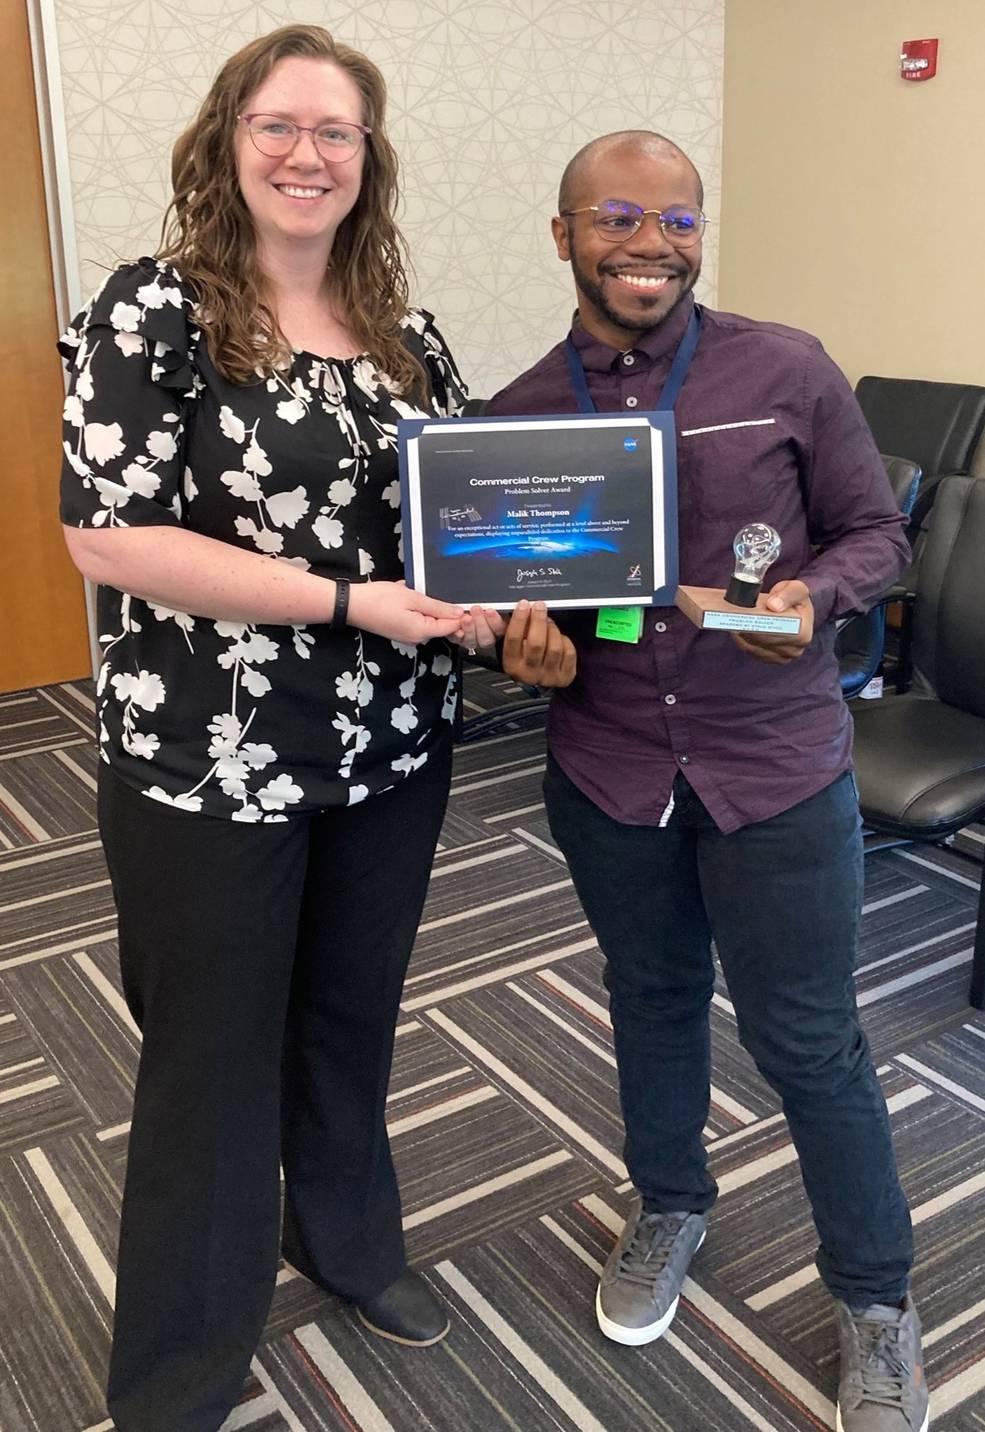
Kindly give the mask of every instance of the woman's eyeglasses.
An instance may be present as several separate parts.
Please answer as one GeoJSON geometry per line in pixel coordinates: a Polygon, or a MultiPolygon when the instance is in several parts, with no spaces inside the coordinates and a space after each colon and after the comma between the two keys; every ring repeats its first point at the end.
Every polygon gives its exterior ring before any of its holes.
{"type": "Polygon", "coordinates": [[[299,125],[287,119],[267,114],[245,114],[238,117],[247,127],[252,141],[257,150],[268,157],[284,157],[293,151],[303,133],[310,134],[320,156],[331,162],[343,162],[354,157],[372,131],[363,125],[345,121],[328,121],[314,128],[299,125]]]}

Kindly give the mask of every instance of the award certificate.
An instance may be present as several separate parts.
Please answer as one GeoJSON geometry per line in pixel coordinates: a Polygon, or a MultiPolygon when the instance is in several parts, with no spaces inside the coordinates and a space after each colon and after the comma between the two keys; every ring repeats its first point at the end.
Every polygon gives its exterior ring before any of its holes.
{"type": "Polygon", "coordinates": [[[403,420],[398,423],[405,569],[408,585],[443,600],[510,611],[521,599],[541,600],[554,607],[672,604],[677,585],[677,521],[674,423],[671,412],[552,417],[403,420]]]}

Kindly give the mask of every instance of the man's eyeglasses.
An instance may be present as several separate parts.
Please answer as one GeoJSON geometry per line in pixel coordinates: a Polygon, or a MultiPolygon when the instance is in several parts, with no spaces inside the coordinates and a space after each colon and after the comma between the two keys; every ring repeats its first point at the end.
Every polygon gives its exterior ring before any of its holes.
{"type": "Polygon", "coordinates": [[[258,113],[241,115],[237,118],[246,125],[256,150],[269,157],[284,157],[293,151],[302,133],[311,134],[317,150],[323,158],[332,162],[342,162],[353,158],[372,131],[364,125],[343,121],[328,121],[315,128],[302,126],[279,116],[258,113]]]}
{"type": "Polygon", "coordinates": [[[632,202],[619,199],[605,199],[598,204],[574,210],[562,211],[561,218],[587,212],[593,213],[593,227],[601,237],[611,242],[620,242],[637,232],[648,214],[655,216],[663,234],[675,247],[682,248],[698,243],[708,222],[701,209],[679,205],[670,206],[665,210],[645,210],[632,202]]]}

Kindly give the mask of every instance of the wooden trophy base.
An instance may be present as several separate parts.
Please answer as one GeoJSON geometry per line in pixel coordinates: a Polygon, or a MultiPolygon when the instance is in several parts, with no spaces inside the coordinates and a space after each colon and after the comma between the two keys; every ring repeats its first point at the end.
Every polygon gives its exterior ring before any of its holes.
{"type": "Polygon", "coordinates": [[[726,602],[724,590],[690,586],[678,586],[674,603],[699,629],[708,630],[787,634],[794,635],[800,631],[801,618],[793,614],[778,614],[768,611],[765,594],[760,593],[755,607],[744,608],[726,602]]]}

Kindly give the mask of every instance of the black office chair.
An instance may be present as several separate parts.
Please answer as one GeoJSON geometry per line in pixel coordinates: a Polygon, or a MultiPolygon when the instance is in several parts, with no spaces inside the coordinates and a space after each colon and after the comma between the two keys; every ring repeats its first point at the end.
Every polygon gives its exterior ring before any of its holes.
{"type": "MultiPolygon", "coordinates": [[[[940,484],[931,525],[919,569],[913,619],[913,688],[909,693],[862,705],[855,713],[855,762],[863,823],[882,838],[869,843],[874,849],[905,842],[938,843],[985,816],[985,480],[965,476],[945,478],[940,484]]],[[[985,1008],[985,905],[980,896],[969,1002],[977,1009],[985,1008]]]]}
{"type": "MultiPolygon", "coordinates": [[[[880,451],[902,454],[919,465],[922,472],[908,530],[913,556],[910,567],[901,577],[896,589],[899,594],[915,591],[918,568],[940,482],[945,476],[970,474],[983,478],[985,469],[985,386],[867,375],[860,378],[854,391],[880,451]]],[[[904,621],[899,670],[905,679],[909,632],[904,621]]]]}
{"type": "Polygon", "coordinates": [[[941,479],[945,476],[972,472],[977,448],[985,430],[985,386],[866,375],[857,382],[855,394],[881,452],[898,453],[917,463],[923,471],[911,522],[911,541],[925,526],[941,479]]]}
{"type": "MultiPolygon", "coordinates": [[[[850,618],[839,628],[834,649],[839,662],[842,693],[848,700],[861,692],[876,673],[884,652],[886,620],[884,603],[878,603],[869,611],[850,618]]],[[[909,459],[884,455],[883,460],[897,506],[906,516],[911,513],[921,477],[921,468],[909,459]]]]}

